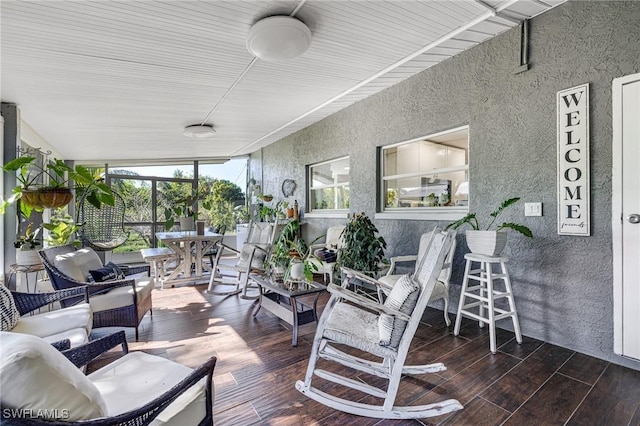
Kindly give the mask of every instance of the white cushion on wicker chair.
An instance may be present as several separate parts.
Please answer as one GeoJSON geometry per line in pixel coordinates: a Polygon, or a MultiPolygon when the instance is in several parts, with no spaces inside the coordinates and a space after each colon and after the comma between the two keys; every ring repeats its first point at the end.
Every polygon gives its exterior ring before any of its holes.
{"type": "Polygon", "coordinates": [[[48,312],[45,312],[31,316],[23,316],[17,324],[11,331],[19,333],[28,334],[44,338],[56,334],[79,328],[85,330],[86,335],[91,332],[93,320],[92,311],[90,305],[86,303],[82,303],[74,306],[48,312]]]}
{"type": "Polygon", "coordinates": [[[54,266],[62,273],[78,281],[87,282],[89,275],[89,270],[95,270],[100,269],[103,265],[101,260],[95,251],[89,248],[85,248],[68,253],[55,256],[54,266]]]}
{"type": "MultiPolygon", "coordinates": [[[[88,379],[99,389],[105,401],[108,415],[115,416],[132,409],[132,403],[139,407],[151,401],[167,391],[193,371],[189,368],[166,359],[141,352],[133,352],[88,375],[88,379]]],[[[172,425],[179,426],[197,424],[206,415],[204,379],[180,396],[161,413],[151,424],[156,425],[172,425]]]]}
{"type": "Polygon", "coordinates": [[[2,402],[6,407],[28,410],[48,410],[67,413],[70,421],[102,417],[106,412],[106,404],[95,385],[61,353],[43,340],[33,336],[3,331],[0,335],[0,386],[3,390],[2,395],[2,402]]]}
{"type": "Polygon", "coordinates": [[[84,328],[77,328],[69,330],[59,333],[50,335],[42,338],[46,343],[52,343],[59,342],[63,340],[70,340],[70,348],[75,348],[83,345],[89,342],[89,338],[87,332],[84,328]]]}
{"type": "MultiPolygon", "coordinates": [[[[98,294],[90,296],[90,304],[93,311],[98,312],[111,309],[133,305],[133,288],[129,285],[125,286],[117,287],[104,294],[98,294]]],[[[152,279],[146,278],[144,279],[136,279],[136,290],[138,300],[143,300],[149,296],[155,285],[155,283],[152,279]]]]}

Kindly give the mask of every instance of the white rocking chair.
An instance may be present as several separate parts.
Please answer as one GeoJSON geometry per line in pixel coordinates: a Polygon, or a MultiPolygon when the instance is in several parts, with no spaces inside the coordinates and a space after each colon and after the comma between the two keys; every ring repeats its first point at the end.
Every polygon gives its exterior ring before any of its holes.
{"type": "Polygon", "coordinates": [[[276,236],[277,222],[250,222],[247,239],[241,251],[223,244],[221,240],[216,245],[217,250],[211,271],[210,281],[206,293],[216,295],[232,295],[242,293],[241,298],[256,298],[260,295],[248,296],[246,291],[250,288],[248,278],[250,272],[265,272],[268,259],[276,236]],[[233,265],[220,262],[224,250],[232,251],[239,255],[237,263],[233,265]],[[220,286],[234,286],[232,290],[221,290],[216,288],[220,286]]]}
{"type": "Polygon", "coordinates": [[[423,365],[405,365],[408,350],[455,236],[455,231],[441,232],[436,229],[423,258],[418,261],[418,265],[413,276],[406,275],[395,285],[383,305],[346,289],[349,280],[364,280],[377,286],[378,281],[355,271],[343,269],[347,279],[343,281],[343,288],[331,283],[328,287],[331,297],[319,321],[304,381],[296,381],[296,388],[311,399],[338,410],[357,415],[376,418],[403,419],[423,418],[441,415],[464,408],[457,400],[452,399],[427,405],[413,406],[394,406],[402,374],[432,373],[447,370],[442,363],[423,365]],[[380,405],[362,403],[332,395],[312,386],[313,376],[383,399],[380,405]],[[320,358],[320,363],[330,362],[388,380],[386,389],[375,387],[364,382],[316,367],[320,358]],[[353,349],[347,353],[337,349],[336,344],[358,349],[366,353],[366,357],[355,356],[353,349]],[[383,359],[380,363],[372,360],[370,354],[383,359]]]}

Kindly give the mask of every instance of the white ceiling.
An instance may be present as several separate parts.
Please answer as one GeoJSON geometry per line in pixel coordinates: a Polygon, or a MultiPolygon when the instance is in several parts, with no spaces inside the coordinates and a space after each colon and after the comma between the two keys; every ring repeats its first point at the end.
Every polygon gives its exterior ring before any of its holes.
{"type": "Polygon", "coordinates": [[[1,97],[3,102],[14,102],[21,108],[22,118],[66,158],[75,160],[204,159],[228,157],[250,153],[502,32],[564,1],[550,0],[351,1],[346,0],[242,1],[5,1],[1,1],[1,97]],[[232,86],[254,59],[245,48],[245,39],[250,26],[263,17],[290,14],[299,7],[295,15],[310,27],[314,39],[308,51],[293,60],[275,63],[257,60],[236,85],[232,86]],[[209,120],[218,132],[212,139],[193,140],[182,135],[183,126],[203,122],[218,103],[209,120]]]}

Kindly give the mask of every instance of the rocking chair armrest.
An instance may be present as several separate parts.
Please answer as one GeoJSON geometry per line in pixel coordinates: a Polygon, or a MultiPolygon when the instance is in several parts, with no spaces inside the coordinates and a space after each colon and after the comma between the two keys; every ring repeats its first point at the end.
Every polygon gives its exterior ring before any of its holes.
{"type": "Polygon", "coordinates": [[[125,332],[123,331],[119,331],[92,341],[84,345],[62,351],[61,353],[67,357],[74,365],[79,368],[87,364],[97,357],[117,346],[122,345],[123,354],[128,353],[128,347],[125,332]]]}
{"type": "Polygon", "coordinates": [[[88,303],[89,299],[88,287],[86,285],[45,293],[25,293],[11,291],[18,310],[21,315],[27,314],[35,310],[55,302],[77,297],[81,295],[84,299],[83,301],[88,303]]]}
{"type": "Polygon", "coordinates": [[[415,262],[419,259],[417,255],[402,255],[400,256],[394,256],[389,259],[391,263],[390,262],[390,266],[389,270],[386,275],[391,275],[394,273],[395,269],[397,263],[406,262],[415,262]]]}
{"type": "Polygon", "coordinates": [[[383,313],[405,321],[409,321],[411,317],[403,312],[390,308],[381,303],[374,302],[370,299],[335,284],[329,284],[327,290],[333,295],[335,295],[363,307],[374,311],[379,314],[383,313]]]}
{"type": "Polygon", "coordinates": [[[216,243],[216,245],[220,248],[218,249],[222,249],[221,252],[222,254],[222,250],[228,250],[233,252],[237,254],[240,254],[240,251],[233,247],[229,246],[225,244],[220,241],[221,242],[216,243]]]}
{"type": "Polygon", "coordinates": [[[386,287],[385,284],[367,275],[362,272],[351,269],[350,268],[342,267],[341,270],[345,275],[348,281],[348,277],[353,277],[357,279],[368,283],[376,287],[382,287],[380,286],[386,287]]]}

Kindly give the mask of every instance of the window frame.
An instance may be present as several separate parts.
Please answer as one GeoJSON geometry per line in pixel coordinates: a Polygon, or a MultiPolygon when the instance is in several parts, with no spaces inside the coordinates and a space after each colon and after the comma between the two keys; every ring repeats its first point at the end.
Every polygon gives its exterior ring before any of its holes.
{"type": "MultiPolygon", "coordinates": [[[[469,169],[470,151],[469,125],[464,125],[404,141],[378,147],[378,160],[377,164],[378,176],[377,207],[376,219],[425,220],[457,220],[469,213],[469,205],[455,206],[419,207],[386,207],[387,195],[385,189],[385,181],[415,177],[434,176],[455,172],[465,171],[467,181],[470,181],[469,169]],[[462,166],[433,168],[428,170],[420,170],[416,172],[398,174],[386,176],[384,174],[385,150],[421,142],[464,130],[467,130],[467,143],[466,164],[462,166]]],[[[472,194],[468,194],[467,199],[469,200],[472,194]]]]}
{"type": "Polygon", "coordinates": [[[348,174],[349,179],[345,182],[330,184],[325,184],[317,186],[313,186],[313,168],[324,165],[334,163],[339,161],[348,160],[350,169],[350,155],[347,155],[335,158],[316,163],[306,165],[307,185],[307,199],[308,201],[305,216],[311,218],[320,218],[324,217],[339,218],[347,218],[349,213],[349,208],[341,209],[312,209],[312,190],[331,188],[350,187],[351,186],[350,175],[350,170],[348,174]]]}

